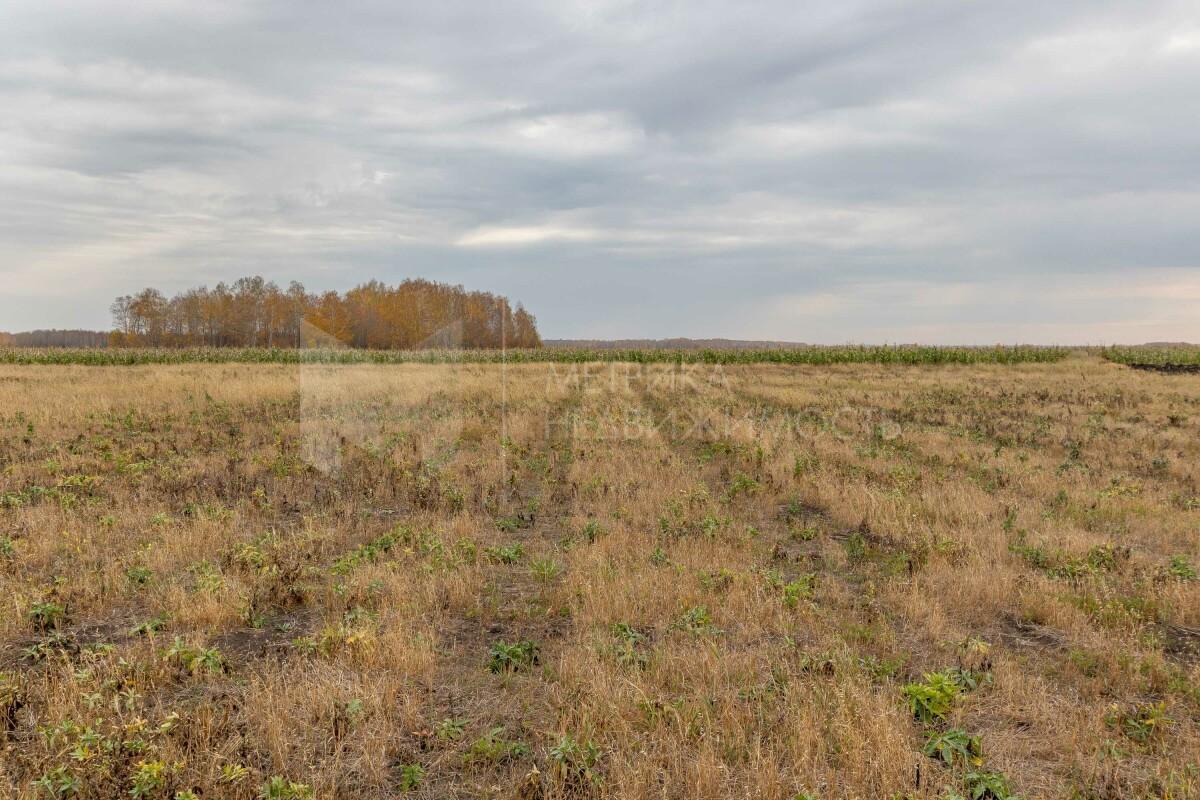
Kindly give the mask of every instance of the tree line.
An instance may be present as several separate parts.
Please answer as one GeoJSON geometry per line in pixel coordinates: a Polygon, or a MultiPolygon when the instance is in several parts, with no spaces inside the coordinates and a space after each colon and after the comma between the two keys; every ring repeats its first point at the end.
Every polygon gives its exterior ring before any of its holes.
{"type": "Polygon", "coordinates": [[[14,333],[0,332],[0,347],[40,347],[85,348],[106,347],[109,341],[110,333],[103,331],[50,329],[14,333]]]}
{"type": "Polygon", "coordinates": [[[339,345],[372,349],[541,347],[534,317],[518,303],[514,310],[506,297],[421,279],[408,279],[392,287],[374,280],[344,292],[311,293],[295,280],[285,289],[256,275],[227,284],[186,290],[169,298],[154,287],[117,298],[111,306],[114,328],[109,340],[112,346],[185,346],[290,348],[339,345]]]}

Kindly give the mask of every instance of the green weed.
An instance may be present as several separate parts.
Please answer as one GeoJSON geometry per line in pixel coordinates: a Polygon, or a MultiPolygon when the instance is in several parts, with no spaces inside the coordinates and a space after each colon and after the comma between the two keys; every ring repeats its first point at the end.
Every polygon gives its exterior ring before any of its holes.
{"type": "Polygon", "coordinates": [[[982,747],[980,737],[969,734],[956,727],[945,731],[931,733],[922,749],[926,756],[942,761],[946,766],[952,767],[963,765],[978,766],[982,765],[982,747]]]}
{"type": "Polygon", "coordinates": [[[558,778],[567,786],[575,786],[598,783],[599,775],[596,770],[601,754],[599,748],[590,741],[579,742],[569,735],[564,735],[555,746],[549,750],[550,761],[558,778]]]}
{"type": "Polygon", "coordinates": [[[534,642],[526,640],[510,644],[499,640],[491,646],[487,666],[492,673],[505,673],[514,672],[535,665],[539,662],[539,646],[534,642]]]}
{"type": "Polygon", "coordinates": [[[408,792],[416,790],[421,784],[425,775],[425,770],[419,764],[406,764],[398,766],[399,774],[398,783],[399,789],[403,792],[408,792]]]}
{"type": "Polygon", "coordinates": [[[260,800],[313,800],[314,792],[309,785],[288,780],[280,776],[272,776],[261,787],[258,796],[260,800]]]}
{"type": "Polygon", "coordinates": [[[962,692],[960,685],[951,677],[943,672],[925,673],[924,681],[907,684],[902,691],[910,710],[915,718],[925,724],[931,724],[942,720],[949,714],[954,702],[962,692]]]}
{"type": "Polygon", "coordinates": [[[486,557],[494,562],[511,565],[520,561],[524,556],[524,551],[523,546],[519,543],[515,543],[510,545],[487,547],[484,552],[486,557]]]}
{"type": "Polygon", "coordinates": [[[783,601],[785,606],[789,608],[797,608],[802,600],[811,600],[815,597],[816,583],[817,577],[816,573],[808,573],[786,584],[783,588],[783,601]]]}
{"type": "Polygon", "coordinates": [[[526,756],[530,751],[528,746],[522,742],[504,739],[505,728],[501,725],[491,729],[485,734],[474,741],[463,757],[464,763],[469,764],[481,763],[494,764],[500,764],[526,756]]]}

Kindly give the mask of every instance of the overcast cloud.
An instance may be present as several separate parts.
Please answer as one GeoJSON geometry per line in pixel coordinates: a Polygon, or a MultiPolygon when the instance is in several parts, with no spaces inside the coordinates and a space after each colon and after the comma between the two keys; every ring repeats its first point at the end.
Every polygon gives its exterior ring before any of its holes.
{"type": "Polygon", "coordinates": [[[1200,338],[1200,6],[1192,2],[745,2],[223,2],[56,3],[5,0],[0,18],[0,329],[107,326],[111,297],[153,284],[169,292],[255,273],[321,290],[415,275],[502,292],[526,302],[547,337],[720,336],[818,342],[870,341],[1107,343],[1200,338]]]}

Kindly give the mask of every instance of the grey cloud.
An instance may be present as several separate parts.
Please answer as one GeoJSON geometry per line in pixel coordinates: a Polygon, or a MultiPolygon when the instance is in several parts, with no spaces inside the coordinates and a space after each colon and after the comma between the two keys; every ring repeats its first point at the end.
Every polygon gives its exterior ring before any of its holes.
{"type": "Polygon", "coordinates": [[[168,290],[255,273],[320,289],[416,274],[509,293],[528,303],[548,336],[734,336],[820,341],[1200,338],[1194,314],[1200,162],[1191,124],[1200,112],[1200,13],[1184,2],[965,3],[949,0],[831,4],[697,2],[356,3],[300,6],[279,1],[190,3],[162,0],[130,7],[100,0],[71,8],[10,1],[0,13],[0,250],[0,329],[105,324],[108,298],[152,283],[168,290]]]}

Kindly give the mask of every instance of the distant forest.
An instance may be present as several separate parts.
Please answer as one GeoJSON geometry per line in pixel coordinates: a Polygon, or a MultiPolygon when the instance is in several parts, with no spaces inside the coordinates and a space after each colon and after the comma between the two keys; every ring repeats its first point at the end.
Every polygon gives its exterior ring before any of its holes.
{"type": "Polygon", "coordinates": [[[392,287],[375,280],[345,292],[308,293],[299,282],[291,282],[285,291],[258,276],[242,278],[233,283],[187,290],[169,298],[155,288],[117,298],[111,306],[114,328],[108,339],[111,346],[149,346],[276,347],[347,346],[372,349],[541,347],[534,317],[518,303],[514,311],[504,296],[418,279],[406,280],[392,287]]]}
{"type": "Polygon", "coordinates": [[[73,348],[84,347],[91,348],[108,346],[110,333],[102,331],[78,330],[55,330],[39,330],[15,333],[0,332],[0,347],[69,347],[73,348]]]}

